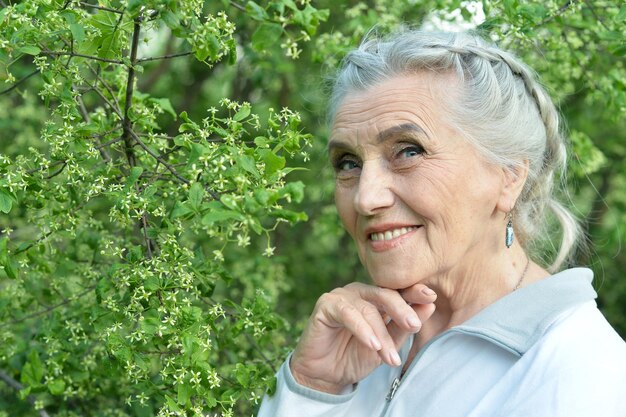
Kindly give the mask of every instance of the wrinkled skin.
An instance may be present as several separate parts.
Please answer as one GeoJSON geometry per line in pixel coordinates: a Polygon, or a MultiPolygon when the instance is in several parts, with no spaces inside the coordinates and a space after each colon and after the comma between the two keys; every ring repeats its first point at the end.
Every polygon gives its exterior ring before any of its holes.
{"type": "MultiPolygon", "coordinates": [[[[330,158],[336,173],[335,202],[343,224],[356,243],[360,259],[371,277],[373,285],[354,283],[321,296],[290,362],[292,372],[298,383],[334,394],[364,378],[382,363],[399,367],[398,348],[410,337],[417,335],[410,357],[431,337],[474,314],[485,306],[511,291],[527,259],[519,244],[504,252],[502,240],[506,214],[513,207],[525,180],[526,171],[511,176],[503,169],[486,162],[450,123],[445,110],[445,100],[453,100],[457,81],[452,74],[419,73],[390,79],[367,90],[348,94],[339,107],[334,120],[329,145],[330,158]]],[[[533,264],[529,275],[539,276],[542,272],[533,264]]]]}

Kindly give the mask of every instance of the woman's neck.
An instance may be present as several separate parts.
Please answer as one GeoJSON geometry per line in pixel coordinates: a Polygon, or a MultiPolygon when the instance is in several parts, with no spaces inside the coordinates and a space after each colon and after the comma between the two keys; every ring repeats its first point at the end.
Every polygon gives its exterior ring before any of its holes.
{"type": "Polygon", "coordinates": [[[416,337],[418,349],[435,336],[450,328],[461,324],[477,314],[487,306],[512,292],[518,287],[522,287],[551,275],[546,270],[529,260],[522,248],[517,243],[499,256],[492,256],[490,262],[486,263],[484,258],[441,275],[423,282],[437,293],[436,310],[429,320],[425,322],[420,332],[416,337]]]}

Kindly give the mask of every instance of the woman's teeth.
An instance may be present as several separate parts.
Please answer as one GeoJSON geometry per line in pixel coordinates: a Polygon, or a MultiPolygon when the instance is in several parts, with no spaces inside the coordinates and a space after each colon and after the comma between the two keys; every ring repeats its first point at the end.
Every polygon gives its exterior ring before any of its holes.
{"type": "Polygon", "coordinates": [[[408,227],[404,227],[386,231],[382,232],[372,233],[369,238],[373,241],[381,241],[390,240],[396,238],[409,232],[416,229],[418,227],[412,226],[408,227]]]}

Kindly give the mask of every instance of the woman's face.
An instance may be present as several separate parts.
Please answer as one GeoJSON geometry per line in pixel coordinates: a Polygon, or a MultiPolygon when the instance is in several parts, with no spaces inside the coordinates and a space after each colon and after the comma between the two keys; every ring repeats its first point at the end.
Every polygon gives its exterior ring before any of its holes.
{"type": "Polygon", "coordinates": [[[449,123],[442,105],[443,99],[452,100],[458,83],[453,75],[418,73],[389,79],[364,92],[355,92],[347,95],[338,109],[330,135],[329,154],[336,173],[335,201],[343,224],[357,244],[360,259],[376,285],[397,289],[405,288],[421,281],[427,283],[431,280],[481,261],[487,264],[490,255],[501,249],[504,237],[504,214],[496,209],[504,182],[503,170],[484,161],[473,147],[449,123]]]}

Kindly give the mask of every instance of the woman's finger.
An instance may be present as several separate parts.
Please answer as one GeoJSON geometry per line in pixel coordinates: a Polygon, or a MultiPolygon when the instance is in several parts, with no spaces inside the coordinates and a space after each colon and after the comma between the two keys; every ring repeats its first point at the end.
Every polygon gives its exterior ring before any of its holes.
{"type": "Polygon", "coordinates": [[[352,289],[356,290],[360,297],[364,300],[377,306],[381,313],[387,315],[403,329],[408,332],[416,333],[421,327],[422,323],[415,311],[411,308],[399,293],[395,290],[372,286],[361,284],[349,286],[352,289]]]}
{"type": "Polygon", "coordinates": [[[367,301],[361,300],[357,300],[356,303],[357,308],[371,327],[377,338],[381,341],[382,347],[378,352],[379,355],[382,361],[392,366],[399,366],[401,362],[396,343],[393,337],[389,334],[388,327],[383,316],[377,307],[367,301]]]}
{"type": "Polygon", "coordinates": [[[409,304],[427,304],[432,303],[436,300],[437,296],[435,292],[424,284],[416,284],[412,286],[402,290],[400,292],[401,297],[409,304]]]}
{"type": "MultiPolygon", "coordinates": [[[[316,316],[317,321],[331,328],[344,327],[364,345],[375,351],[381,350],[383,346],[379,336],[375,332],[370,323],[364,316],[362,311],[353,304],[337,294],[329,293],[322,296],[318,302],[320,308],[316,316]]],[[[381,321],[382,319],[373,305],[372,307],[381,321]]]]}
{"type": "Polygon", "coordinates": [[[428,304],[412,304],[411,307],[416,313],[422,322],[426,321],[431,317],[434,312],[436,308],[435,304],[434,303],[430,303],[428,304]]]}

